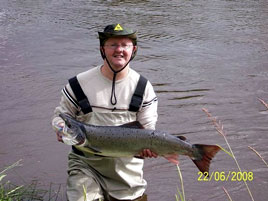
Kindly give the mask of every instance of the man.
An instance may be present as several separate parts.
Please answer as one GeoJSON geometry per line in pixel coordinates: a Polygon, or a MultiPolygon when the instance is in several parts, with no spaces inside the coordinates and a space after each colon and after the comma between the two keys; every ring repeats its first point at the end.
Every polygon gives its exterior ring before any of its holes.
{"type": "MultiPolygon", "coordinates": [[[[137,50],[137,41],[136,32],[119,24],[115,24],[106,26],[103,32],[99,32],[100,50],[104,63],[100,66],[94,68],[82,73],[71,79],[62,91],[62,96],[60,104],[55,110],[55,114],[52,121],[57,134],[58,141],[64,141],[64,134],[62,131],[64,124],[63,120],[59,117],[59,113],[66,113],[83,122],[95,125],[117,126],[134,121],[138,121],[147,129],[155,129],[155,125],[157,120],[157,98],[150,82],[129,67],[129,62],[135,57],[137,50]]],[[[83,201],[85,197],[87,201],[100,200],[141,200],[147,185],[143,177],[143,158],[148,157],[157,157],[157,154],[146,149],[134,158],[114,158],[97,156],[80,147],[84,145],[74,145],[69,155],[68,170],[67,195],[69,201],[83,201]]],[[[176,158],[169,156],[169,160],[176,163],[176,158]]]]}

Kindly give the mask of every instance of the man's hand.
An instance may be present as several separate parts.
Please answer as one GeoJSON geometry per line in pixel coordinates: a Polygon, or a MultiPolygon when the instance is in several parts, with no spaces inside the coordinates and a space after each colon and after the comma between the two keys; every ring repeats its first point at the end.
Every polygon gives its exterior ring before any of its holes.
{"type": "Polygon", "coordinates": [[[61,122],[55,125],[53,125],[53,129],[55,130],[57,137],[57,139],[58,141],[63,143],[63,138],[62,140],[63,133],[63,129],[65,125],[65,123],[63,122],[61,122]]]}
{"type": "Polygon", "coordinates": [[[144,149],[139,155],[140,157],[145,158],[157,158],[158,156],[158,154],[153,152],[149,149],[144,149]]]}

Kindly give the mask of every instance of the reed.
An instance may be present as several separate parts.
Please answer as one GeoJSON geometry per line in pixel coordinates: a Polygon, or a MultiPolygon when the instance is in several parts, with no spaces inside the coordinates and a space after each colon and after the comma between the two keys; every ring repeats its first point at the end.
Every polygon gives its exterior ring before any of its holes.
{"type": "Polygon", "coordinates": [[[229,200],[229,201],[233,201],[228,192],[224,187],[222,187],[227,196],[229,200]]]}
{"type": "MultiPolygon", "coordinates": [[[[83,185],[83,193],[84,201],[87,201],[87,189],[85,185],[83,185]]],[[[98,201],[103,201],[103,199],[99,198],[98,201]]]]}
{"type": "Polygon", "coordinates": [[[268,104],[263,100],[259,98],[259,100],[268,110],[268,104]]]}
{"type": "Polygon", "coordinates": [[[88,200],[87,199],[87,190],[84,184],[83,186],[83,191],[84,201],[88,200]]]}
{"type": "Polygon", "coordinates": [[[179,176],[181,185],[181,190],[178,186],[177,190],[179,195],[179,198],[178,195],[175,195],[176,199],[176,201],[186,201],[185,196],[183,181],[182,175],[179,165],[177,165],[178,175],[179,176]]]}
{"type": "Polygon", "coordinates": [[[267,167],[268,167],[268,165],[266,161],[264,159],[260,154],[260,153],[255,150],[255,149],[250,146],[247,147],[249,148],[254,152],[255,152],[258,157],[262,160],[267,167]]]}
{"type": "MultiPolygon", "coordinates": [[[[223,128],[223,126],[221,122],[219,121],[217,121],[217,119],[211,115],[211,114],[207,109],[203,108],[202,110],[205,112],[214,125],[218,133],[222,136],[223,136],[224,139],[228,147],[229,151],[230,154],[229,154],[234,160],[240,172],[242,172],[241,168],[234,154],[230,145],[226,136],[226,134],[223,128]]],[[[246,181],[244,179],[243,181],[244,183],[250,196],[252,201],[254,201],[254,199],[250,189],[249,188],[249,187],[246,181]]],[[[230,195],[229,196],[230,198],[230,195]]]]}

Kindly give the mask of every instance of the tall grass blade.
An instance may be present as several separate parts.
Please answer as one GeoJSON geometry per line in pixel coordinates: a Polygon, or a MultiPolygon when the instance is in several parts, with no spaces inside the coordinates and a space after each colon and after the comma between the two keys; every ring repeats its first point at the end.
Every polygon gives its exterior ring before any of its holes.
{"type": "Polygon", "coordinates": [[[179,165],[177,165],[178,172],[180,180],[181,185],[181,189],[182,193],[180,191],[178,187],[178,191],[181,201],[185,201],[186,199],[185,198],[185,194],[183,180],[181,171],[179,165]]]}
{"type": "Polygon", "coordinates": [[[57,193],[56,192],[56,196],[55,201],[57,201],[59,193],[60,193],[61,185],[60,183],[57,193]]]}
{"type": "Polygon", "coordinates": [[[17,191],[23,188],[23,185],[22,185],[20,186],[19,186],[13,189],[6,193],[6,195],[11,195],[17,191]]]}
{"type": "Polygon", "coordinates": [[[228,151],[221,146],[217,144],[216,145],[220,147],[222,151],[223,151],[227,154],[233,158],[234,156],[228,151]]]}
{"type": "Polygon", "coordinates": [[[87,190],[84,184],[83,187],[84,201],[88,200],[87,199],[87,190]]]}
{"type": "Polygon", "coordinates": [[[175,194],[176,201],[180,201],[177,195],[175,194]]]}
{"type": "Polygon", "coordinates": [[[52,188],[52,183],[50,183],[49,188],[49,200],[51,200],[51,196],[52,188]]]}
{"type": "Polygon", "coordinates": [[[259,98],[259,100],[268,110],[268,104],[263,100],[259,98]]]}
{"type": "Polygon", "coordinates": [[[223,187],[222,187],[224,191],[228,197],[229,201],[232,201],[232,199],[229,194],[227,190],[223,187]]]}
{"type": "Polygon", "coordinates": [[[179,195],[180,198],[179,199],[177,195],[175,195],[177,201],[184,201],[183,196],[179,188],[180,187],[177,187],[177,191],[179,195]]]}
{"type": "Polygon", "coordinates": [[[8,175],[0,175],[0,183],[2,179],[8,175]]]}
{"type": "Polygon", "coordinates": [[[259,153],[260,152],[258,152],[253,148],[251,146],[247,146],[254,152],[255,152],[258,157],[261,158],[261,159],[268,168],[268,165],[266,161],[264,159],[259,153]]]}
{"type": "Polygon", "coordinates": [[[23,160],[21,158],[20,160],[7,167],[2,171],[0,172],[0,176],[1,175],[7,171],[14,168],[15,167],[17,167],[23,165],[19,163],[23,160]]]}

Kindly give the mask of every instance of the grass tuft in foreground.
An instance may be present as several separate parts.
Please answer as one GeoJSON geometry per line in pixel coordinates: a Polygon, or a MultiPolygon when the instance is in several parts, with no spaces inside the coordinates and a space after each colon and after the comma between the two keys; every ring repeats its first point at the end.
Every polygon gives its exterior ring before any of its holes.
{"type": "Polygon", "coordinates": [[[33,180],[31,184],[23,185],[18,186],[11,183],[9,180],[5,181],[7,177],[6,171],[7,172],[12,169],[23,165],[21,163],[22,160],[20,160],[2,170],[0,173],[0,201],[43,201],[46,196],[46,200],[52,201],[56,201],[58,199],[58,195],[60,191],[60,185],[56,194],[52,194],[52,184],[50,185],[50,189],[48,190],[43,190],[38,188],[38,182],[33,180]]]}

